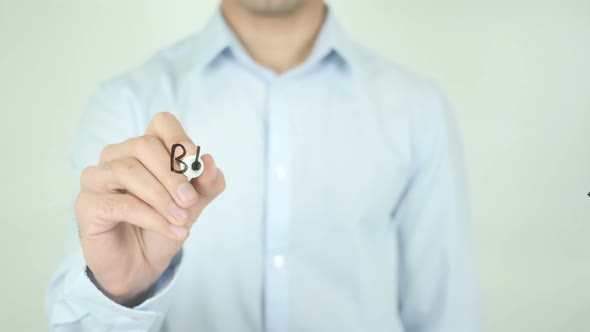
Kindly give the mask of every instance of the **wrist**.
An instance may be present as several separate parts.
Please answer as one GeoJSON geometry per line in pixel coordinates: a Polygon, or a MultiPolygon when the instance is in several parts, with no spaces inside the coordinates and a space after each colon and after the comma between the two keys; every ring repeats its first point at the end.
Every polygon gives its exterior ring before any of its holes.
{"type": "Polygon", "coordinates": [[[152,296],[155,290],[156,282],[152,282],[148,287],[137,287],[137,284],[127,283],[118,283],[114,285],[101,283],[88,266],[86,268],[86,274],[93,284],[106,296],[111,300],[123,306],[131,308],[139,305],[152,296]]]}

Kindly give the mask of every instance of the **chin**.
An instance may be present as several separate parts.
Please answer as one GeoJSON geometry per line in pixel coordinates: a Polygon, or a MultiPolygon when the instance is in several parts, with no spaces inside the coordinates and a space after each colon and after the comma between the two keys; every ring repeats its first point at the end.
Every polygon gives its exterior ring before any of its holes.
{"type": "Polygon", "coordinates": [[[291,13],[297,10],[306,0],[239,0],[240,4],[250,11],[257,14],[266,15],[283,15],[291,13]]]}

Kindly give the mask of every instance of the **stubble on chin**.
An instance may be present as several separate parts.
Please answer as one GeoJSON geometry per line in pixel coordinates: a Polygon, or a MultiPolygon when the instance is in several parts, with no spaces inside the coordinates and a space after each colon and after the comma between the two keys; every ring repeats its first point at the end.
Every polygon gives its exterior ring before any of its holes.
{"type": "Polygon", "coordinates": [[[249,11],[258,15],[273,16],[277,16],[288,15],[296,11],[307,0],[239,0],[240,4],[249,11]]]}

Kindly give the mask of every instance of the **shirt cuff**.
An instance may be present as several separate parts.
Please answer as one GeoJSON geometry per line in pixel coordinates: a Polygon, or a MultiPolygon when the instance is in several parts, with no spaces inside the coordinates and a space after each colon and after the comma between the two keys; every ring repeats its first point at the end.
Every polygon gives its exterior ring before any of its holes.
{"type": "Polygon", "coordinates": [[[154,325],[158,325],[162,323],[170,303],[170,290],[174,285],[178,275],[178,270],[181,264],[183,250],[181,249],[175,256],[169,266],[158,281],[152,296],[136,307],[130,308],[120,305],[110,299],[99,290],[86,273],[86,264],[82,256],[76,267],[72,269],[66,277],[64,292],[64,299],[73,307],[80,309],[79,318],[89,315],[101,322],[106,322],[117,329],[146,331],[151,330],[154,325]]]}

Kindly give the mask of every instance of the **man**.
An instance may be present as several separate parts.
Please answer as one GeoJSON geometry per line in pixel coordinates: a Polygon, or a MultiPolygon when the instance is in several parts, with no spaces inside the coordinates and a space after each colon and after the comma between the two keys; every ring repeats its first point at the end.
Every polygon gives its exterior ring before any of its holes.
{"type": "Polygon", "coordinates": [[[436,86],[403,70],[350,41],[321,0],[225,0],[202,32],[158,53],[143,66],[101,87],[84,114],[72,161],[80,176],[73,235],[67,252],[48,291],[47,311],[52,331],[478,331],[479,315],[468,240],[465,186],[449,111],[436,86]],[[170,170],[170,148],[180,142],[193,155],[197,145],[211,153],[203,155],[204,173],[192,181],[170,170]]]}

